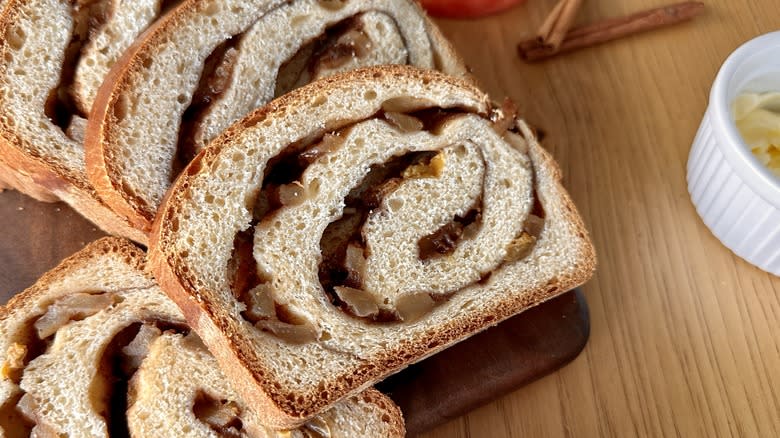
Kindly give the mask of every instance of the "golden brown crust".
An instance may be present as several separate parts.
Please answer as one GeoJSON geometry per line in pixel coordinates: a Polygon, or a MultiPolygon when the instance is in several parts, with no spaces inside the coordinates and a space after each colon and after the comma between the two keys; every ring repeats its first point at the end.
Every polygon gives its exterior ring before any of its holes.
{"type": "Polygon", "coordinates": [[[387,413],[387,422],[390,428],[387,437],[404,437],[406,434],[405,423],[402,412],[398,406],[384,394],[373,388],[368,388],[358,396],[366,403],[378,406],[382,411],[387,413]]]}
{"type": "MultiPolygon", "coordinates": [[[[116,165],[116,152],[112,147],[116,133],[114,129],[116,120],[112,113],[120,97],[124,95],[129,88],[134,76],[143,70],[144,60],[153,57],[159,41],[165,41],[168,34],[175,32],[182,21],[188,20],[190,16],[199,13],[208,3],[201,0],[184,1],[173,11],[160,19],[141,36],[134,43],[114,65],[98,91],[89,119],[95,121],[88,125],[85,142],[85,154],[88,178],[107,205],[129,221],[135,227],[145,233],[150,232],[157,209],[123,185],[121,171],[116,165]]],[[[410,1],[425,19],[429,38],[437,57],[445,63],[450,73],[476,84],[476,80],[468,72],[462,59],[456,52],[450,43],[415,1],[410,1]]]]}
{"type": "Polygon", "coordinates": [[[0,164],[0,171],[4,182],[19,191],[38,200],[48,202],[63,200],[107,233],[126,237],[142,244],[147,243],[147,234],[140,231],[118,216],[101,201],[93,188],[89,186],[85,179],[72,178],[73,171],[66,170],[59,164],[50,162],[43,157],[36,157],[29,148],[23,148],[19,139],[0,124],[0,155],[4,156],[0,164]]]}
{"type": "MultiPolygon", "coordinates": [[[[334,401],[353,393],[362,385],[377,381],[414,361],[427,357],[466,337],[497,323],[529,307],[536,305],[586,281],[595,269],[595,256],[586,231],[573,204],[560,183],[560,172],[548,154],[533,141],[529,141],[534,167],[548,176],[548,189],[557,204],[562,205],[566,222],[570,224],[581,239],[571,257],[576,262],[560,271],[541,286],[513,295],[493,307],[484,306],[474,313],[454,319],[443,325],[433,327],[419,339],[409,340],[386,350],[383,354],[344,372],[344,380],[322,382],[323,386],[304,394],[297,394],[292,403],[287,394],[273,385],[273,372],[252,354],[252,346],[234,330],[229,317],[222,309],[216,308],[210,299],[211,291],[194,289],[195,279],[176,254],[167,253],[174,232],[170,227],[177,204],[181,204],[195,175],[211,165],[231,140],[247,128],[269,119],[283,118],[289,109],[318,95],[330,92],[341,83],[349,82],[354,89],[359,89],[362,81],[391,80],[396,77],[401,80],[440,81],[480,94],[473,86],[462,81],[433,72],[398,66],[359,70],[320,81],[286,95],[255,111],[223,133],[185,169],[168,192],[152,229],[150,266],[164,289],[183,308],[187,318],[223,363],[242,363],[224,370],[230,377],[247,385],[255,385],[252,391],[242,391],[277,427],[290,427],[326,408],[334,401]],[[330,394],[329,401],[318,396],[319,391],[330,394]]],[[[530,140],[532,135],[528,130],[525,134],[530,140]]]]}
{"type": "MultiPolygon", "coordinates": [[[[74,186],[80,189],[86,189],[90,187],[85,177],[72,169],[67,168],[49,157],[39,154],[37,148],[26,140],[18,135],[13,126],[3,120],[0,124],[0,152],[6,164],[12,169],[17,169],[17,176],[28,183],[19,187],[20,191],[27,193],[26,189],[28,184],[32,190],[55,192],[67,186],[74,186]],[[25,173],[30,178],[24,178],[25,173]]],[[[0,56],[11,56],[8,39],[4,37],[11,27],[18,19],[23,2],[16,0],[9,0],[0,15],[0,41],[0,56]]],[[[7,69],[6,64],[0,64],[0,75],[7,69]]],[[[4,97],[0,94],[0,106],[4,104],[4,97]]]]}
{"type": "Polygon", "coordinates": [[[88,177],[107,204],[115,211],[127,219],[137,229],[148,234],[155,213],[139,198],[132,196],[120,186],[121,176],[118,171],[112,164],[114,160],[114,151],[110,148],[115,118],[112,112],[119,98],[126,91],[133,72],[139,72],[143,67],[143,61],[154,55],[155,43],[165,37],[166,32],[174,32],[182,19],[205,5],[202,1],[185,1],[167,14],[159,19],[128,48],[112,67],[98,90],[89,118],[93,122],[88,124],[85,136],[85,158],[88,177]]]}
{"type": "Polygon", "coordinates": [[[32,175],[18,171],[14,167],[7,164],[0,157],[0,176],[2,188],[14,189],[35,199],[42,202],[55,202],[59,200],[52,192],[36,183],[32,175]]]}
{"type": "MultiPolygon", "coordinates": [[[[52,202],[58,198],[64,201],[108,233],[121,235],[141,243],[146,243],[146,234],[138,231],[126,221],[116,215],[101,201],[85,175],[76,169],[69,168],[52,157],[40,153],[37,147],[19,134],[14,128],[4,121],[0,123],[0,154],[2,161],[0,168],[4,182],[18,190],[36,199],[52,202]]],[[[5,35],[9,27],[16,20],[23,2],[15,0],[7,3],[0,17],[0,35],[5,35]]],[[[6,39],[0,39],[0,57],[8,50],[6,39]]],[[[0,107],[4,104],[0,96],[0,107]]],[[[6,68],[0,64],[0,70],[6,68]]]]}
{"type": "Polygon", "coordinates": [[[145,254],[142,250],[126,239],[115,237],[105,237],[88,244],[85,248],[63,260],[55,267],[39,278],[34,285],[12,297],[6,304],[0,307],[0,319],[6,318],[15,308],[36,302],[37,296],[48,291],[52,284],[59,282],[68,277],[75,271],[81,268],[93,265],[95,260],[108,254],[116,254],[122,256],[125,263],[132,269],[143,272],[145,268],[145,254]]]}

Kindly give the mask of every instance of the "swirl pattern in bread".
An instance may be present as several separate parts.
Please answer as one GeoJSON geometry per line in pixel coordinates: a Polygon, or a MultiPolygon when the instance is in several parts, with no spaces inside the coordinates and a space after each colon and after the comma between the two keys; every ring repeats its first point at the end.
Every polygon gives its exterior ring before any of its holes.
{"type": "Polygon", "coordinates": [[[117,238],[105,238],[90,245],[41,278],[33,287],[21,293],[0,309],[0,436],[123,436],[142,437],[175,436],[201,437],[234,436],[268,437],[311,436],[327,438],[338,436],[403,436],[403,421],[398,410],[387,397],[370,388],[296,430],[277,431],[263,426],[262,418],[242,401],[216,365],[215,360],[185,323],[182,314],[144,271],[144,253],[128,242],[117,238]]]}
{"type": "Polygon", "coordinates": [[[559,170],[522,121],[491,107],[486,95],[467,83],[445,75],[404,66],[385,66],[358,70],[319,81],[292,92],[249,115],[222,134],[187,167],[167,195],[151,236],[151,265],[163,288],[183,310],[192,326],[215,352],[226,373],[242,383],[243,396],[282,428],[297,423],[355,391],[476,332],[584,282],[591,274],[596,261],[585,229],[561,183],[559,170]]]}
{"type": "Polygon", "coordinates": [[[102,202],[88,180],[85,171],[83,143],[86,120],[98,86],[110,67],[138,35],[155,20],[162,11],[177,2],[173,0],[87,0],[69,1],[47,0],[6,0],[0,18],[0,109],[0,172],[5,183],[37,199],[46,201],[63,200],[83,215],[108,232],[125,236],[143,243],[147,237],[131,227],[128,221],[118,216],[102,202]]]}
{"type": "Polygon", "coordinates": [[[435,26],[413,0],[296,0],[288,2],[227,0],[219,1],[189,0],[152,28],[126,55],[100,90],[86,140],[87,165],[90,180],[108,204],[144,232],[148,232],[157,209],[172,180],[200,149],[233,122],[277,96],[320,77],[362,66],[385,64],[405,64],[438,69],[454,75],[467,75],[465,67],[435,26]]]}

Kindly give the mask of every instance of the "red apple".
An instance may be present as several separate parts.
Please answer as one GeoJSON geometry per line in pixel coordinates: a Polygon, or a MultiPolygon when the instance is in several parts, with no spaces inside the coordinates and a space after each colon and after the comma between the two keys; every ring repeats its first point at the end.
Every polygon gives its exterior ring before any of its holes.
{"type": "Polygon", "coordinates": [[[526,0],[421,0],[422,5],[432,16],[452,18],[472,18],[496,13],[517,4],[523,3],[526,0]]]}

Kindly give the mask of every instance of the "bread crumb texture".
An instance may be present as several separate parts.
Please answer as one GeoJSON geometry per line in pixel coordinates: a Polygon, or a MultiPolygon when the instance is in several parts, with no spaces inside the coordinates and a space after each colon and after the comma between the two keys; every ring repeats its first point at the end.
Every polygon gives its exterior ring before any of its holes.
{"type": "Polygon", "coordinates": [[[243,395],[285,422],[296,422],[396,370],[585,281],[594,269],[595,259],[590,241],[574,206],[560,184],[560,172],[523,122],[491,121],[488,97],[467,83],[445,75],[402,66],[360,69],[300,88],[254,112],[216,139],[189,167],[170,192],[155,225],[152,241],[153,270],[211,347],[231,354],[218,355],[227,373],[229,363],[244,388],[243,395]]]}
{"type": "Polygon", "coordinates": [[[144,271],[145,256],[141,250],[123,239],[105,238],[91,244],[42,277],[35,285],[19,294],[0,310],[0,432],[8,436],[130,436],[134,437],[179,436],[209,437],[228,436],[284,437],[289,436],[403,436],[403,421],[397,408],[383,395],[373,390],[368,390],[335,406],[297,429],[280,431],[266,427],[262,418],[243,403],[196,334],[190,331],[180,311],[144,271]]]}

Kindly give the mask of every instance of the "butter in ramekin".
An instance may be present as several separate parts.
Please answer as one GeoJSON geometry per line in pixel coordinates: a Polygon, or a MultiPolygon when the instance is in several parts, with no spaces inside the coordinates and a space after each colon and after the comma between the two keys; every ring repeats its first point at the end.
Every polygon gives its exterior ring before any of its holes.
{"type": "Polygon", "coordinates": [[[738,96],[733,103],[732,110],[736,125],[745,142],[752,152],[760,162],[771,170],[776,176],[780,177],[780,92],[772,92],[770,93],[745,93],[738,96]]]}

